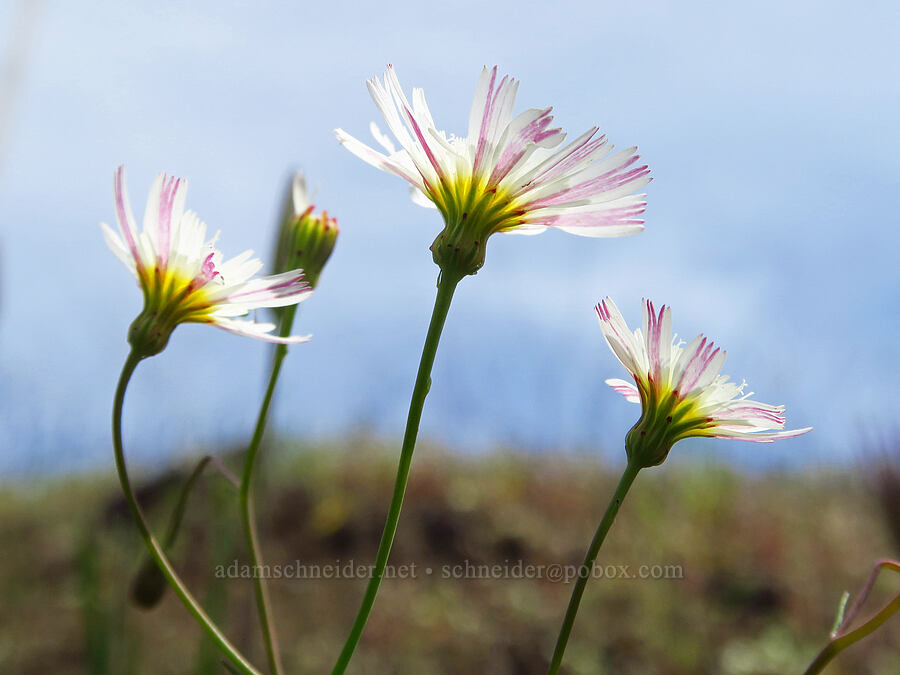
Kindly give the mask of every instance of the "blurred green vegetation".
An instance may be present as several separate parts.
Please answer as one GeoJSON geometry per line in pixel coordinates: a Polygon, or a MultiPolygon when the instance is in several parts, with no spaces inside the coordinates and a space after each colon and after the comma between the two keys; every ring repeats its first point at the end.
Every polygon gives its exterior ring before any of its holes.
{"type": "MultiPolygon", "coordinates": [[[[689,452],[678,452],[662,467],[641,472],[597,561],[602,565],[678,565],[683,573],[676,579],[601,578],[590,581],[567,653],[564,671],[573,674],[641,674],[722,673],[732,675],[800,673],[825,642],[842,590],[857,591],[876,558],[900,555],[891,527],[899,519],[861,471],[745,475],[723,466],[688,460],[689,452]]],[[[516,563],[578,565],[618,477],[618,470],[587,456],[499,453],[465,457],[424,445],[418,449],[391,564],[416,566],[415,578],[387,578],[350,671],[370,675],[397,673],[544,673],[572,585],[548,579],[445,579],[444,566],[498,564],[514,572],[516,563]]],[[[225,673],[218,655],[171,592],[151,612],[131,605],[130,587],[145,552],[110,470],[105,475],[50,480],[0,487],[0,670],[4,673],[225,673]]],[[[340,446],[308,446],[284,441],[265,448],[258,497],[263,557],[272,566],[371,564],[389,499],[395,468],[394,449],[360,436],[340,446]]],[[[249,579],[216,579],[216,567],[244,561],[234,488],[220,475],[208,470],[190,500],[182,532],[170,555],[189,585],[240,648],[261,666],[264,662],[249,579]]],[[[328,673],[355,614],[365,579],[270,580],[273,604],[288,673],[328,673]]],[[[900,620],[895,620],[843,654],[826,672],[831,675],[900,674],[900,620]]],[[[183,479],[193,468],[187,463],[177,471],[136,478],[140,500],[158,532],[163,532],[183,479]]],[[[900,586],[890,580],[876,588],[872,603],[900,586]]]]}

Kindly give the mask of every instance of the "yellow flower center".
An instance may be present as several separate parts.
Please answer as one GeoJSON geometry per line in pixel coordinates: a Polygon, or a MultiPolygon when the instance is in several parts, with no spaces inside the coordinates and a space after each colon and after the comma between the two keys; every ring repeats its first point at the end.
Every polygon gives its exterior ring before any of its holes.
{"type": "Polygon", "coordinates": [[[712,419],[700,413],[700,401],[696,396],[684,397],[676,390],[663,389],[648,379],[648,383],[638,382],[638,388],[641,400],[642,415],[626,436],[626,452],[630,462],[636,462],[643,467],[655,466],[662,463],[666,458],[674,443],[687,437],[704,435],[703,431],[711,426],[712,419]]]}
{"type": "Polygon", "coordinates": [[[174,268],[161,269],[158,265],[143,268],[139,276],[144,296],[144,307],[129,329],[129,342],[139,354],[146,357],[159,353],[164,349],[173,330],[178,324],[187,322],[206,323],[211,310],[214,305],[208,285],[219,274],[215,270],[210,256],[204,263],[199,274],[191,277],[174,268]]]}
{"type": "Polygon", "coordinates": [[[435,240],[431,248],[435,262],[443,269],[447,267],[454,268],[463,275],[476,273],[484,262],[484,251],[487,240],[494,233],[512,228],[519,224],[523,213],[509,192],[495,187],[488,187],[488,179],[479,176],[461,175],[450,181],[442,181],[430,191],[430,195],[444,219],[445,227],[435,240]]]}
{"type": "Polygon", "coordinates": [[[176,268],[161,269],[156,265],[146,268],[141,278],[141,284],[144,292],[145,304],[144,311],[153,311],[164,320],[172,320],[175,324],[186,322],[202,322],[212,307],[208,285],[218,274],[209,259],[204,264],[201,272],[194,277],[190,277],[176,268]]]}

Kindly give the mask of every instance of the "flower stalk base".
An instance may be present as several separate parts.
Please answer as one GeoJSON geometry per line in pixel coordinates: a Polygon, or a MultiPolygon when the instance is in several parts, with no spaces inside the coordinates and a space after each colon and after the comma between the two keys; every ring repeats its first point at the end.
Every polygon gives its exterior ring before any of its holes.
{"type": "Polygon", "coordinates": [[[115,394],[112,419],[112,430],[114,451],[117,471],[123,492],[138,529],[151,555],[175,593],[207,634],[228,658],[236,671],[245,675],[260,675],[259,671],[231,644],[197,602],[175,571],[160,544],[151,532],[133,491],[127,471],[122,440],[121,425],[124,398],[128,383],[138,363],[142,360],[142,356],[132,351],[125,362],[115,394]]]}
{"type": "Polygon", "coordinates": [[[583,563],[580,569],[560,631],[547,675],[555,675],[559,671],[567,644],[584,591],[600,549],[625,497],[638,473],[643,468],[629,461],[610,502],[590,544],[583,563]]]}
{"type": "Polygon", "coordinates": [[[426,337],[411,400],[392,499],[376,556],[376,560],[358,613],[342,651],[332,671],[332,675],[340,675],[345,672],[360,639],[381,583],[397,528],[409,475],[424,403],[431,384],[431,372],[443,328],[456,287],[464,275],[443,269],[438,281],[437,294],[432,316],[426,337]]]}

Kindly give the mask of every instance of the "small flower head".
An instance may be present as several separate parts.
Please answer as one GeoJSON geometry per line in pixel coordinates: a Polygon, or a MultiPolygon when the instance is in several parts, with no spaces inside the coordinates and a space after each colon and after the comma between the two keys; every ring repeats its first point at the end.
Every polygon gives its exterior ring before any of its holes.
{"type": "Polygon", "coordinates": [[[193,211],[184,211],[187,180],[158,174],[151,188],[144,215],[143,232],[138,232],[125,187],[124,168],[119,166],[114,176],[114,203],[119,232],[102,223],[105,239],[114,253],[136,277],[144,295],[144,309],[132,324],[129,333],[129,341],[137,353],[144,357],[156,354],[164,349],[173,330],[179,323],[209,323],[231,332],[273,342],[294,343],[306,341],[309,337],[293,336],[283,338],[270,334],[275,325],[235,319],[256,308],[284,306],[302,301],[312,292],[299,269],[253,280],[262,265],[249,250],[225,262],[214,245],[218,234],[207,242],[205,225],[193,211]]]}
{"type": "Polygon", "coordinates": [[[634,146],[617,153],[595,126],[558,151],[566,133],[552,126],[551,108],[526,110],[514,118],[512,113],[518,82],[506,76],[499,80],[497,67],[484,69],[477,85],[469,121],[468,136],[459,137],[437,130],[421,89],[413,89],[411,105],[390,65],[381,82],[377,77],[367,82],[370,91],[400,149],[373,123],[369,129],[387,154],[376,151],[339,129],[335,131],[341,143],[364,161],[407,180],[412,186],[414,202],[440,210],[446,225],[432,245],[433,259],[443,269],[448,266],[464,274],[474,274],[483,264],[487,239],[496,232],[535,234],[552,227],[583,236],[612,237],[636,233],[643,229],[642,215],[646,205],[643,194],[633,194],[649,182],[649,167],[639,164],[634,146]]]}
{"type": "Polygon", "coordinates": [[[803,434],[812,429],[784,430],[784,406],[775,406],[750,400],[752,392],[744,394],[745,383],[736,384],[720,373],[727,354],[700,334],[687,345],[672,336],[671,309],[663,305],[658,313],[651,301],[643,301],[643,329],[631,332],[613,301],[608,297],[595,307],[604,336],[614,354],[634,379],[635,385],[617,378],[605,381],[629,401],[642,404],[642,416],[626,436],[626,451],[630,460],[645,468],[662,463],[675,442],[691,436],[717,437],[759,442],[770,442],[803,434]]]}
{"type": "Polygon", "coordinates": [[[314,214],[314,205],[310,203],[305,178],[298,171],[293,178],[290,191],[280,229],[275,258],[275,272],[283,272],[299,268],[304,269],[305,279],[311,288],[315,288],[320,275],[334,248],[339,231],[336,218],[331,217],[324,211],[320,214],[314,214]]]}

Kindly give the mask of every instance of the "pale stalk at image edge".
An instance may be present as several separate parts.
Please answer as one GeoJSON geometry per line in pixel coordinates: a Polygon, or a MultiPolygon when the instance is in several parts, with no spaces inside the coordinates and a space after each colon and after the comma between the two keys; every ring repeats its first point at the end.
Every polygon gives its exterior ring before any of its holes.
{"type": "Polygon", "coordinates": [[[849,626],[867,598],[880,571],[886,569],[900,573],[900,562],[888,559],[882,559],[874,566],[866,583],[859,594],[853,607],[844,619],[842,606],[831,638],[802,675],[816,675],[822,672],[829,663],[846,648],[869,635],[886,622],[892,615],[900,610],[900,593],[896,594],[887,604],[861,625],[851,631],[846,630],[849,626]]]}
{"type": "Polygon", "coordinates": [[[112,418],[112,430],[114,451],[117,471],[123,492],[138,529],[151,555],[169,584],[191,614],[239,672],[248,675],[261,675],[259,671],[231,644],[201,607],[175,571],[163,549],[152,533],[134,494],[127,471],[122,441],[121,424],[124,399],[127,386],[134,371],[141,358],[132,350],[126,360],[121,373],[115,394],[112,418]]]}
{"type": "Polygon", "coordinates": [[[420,421],[425,399],[429,391],[431,382],[430,375],[443,328],[456,286],[464,275],[460,274],[449,274],[444,269],[439,277],[434,308],[424,344],[411,400],[392,499],[376,556],[376,561],[359,610],[345,644],[332,671],[332,675],[340,675],[345,672],[361,636],[377,595],[397,529],[405,491],[407,484],[420,421]]]}

